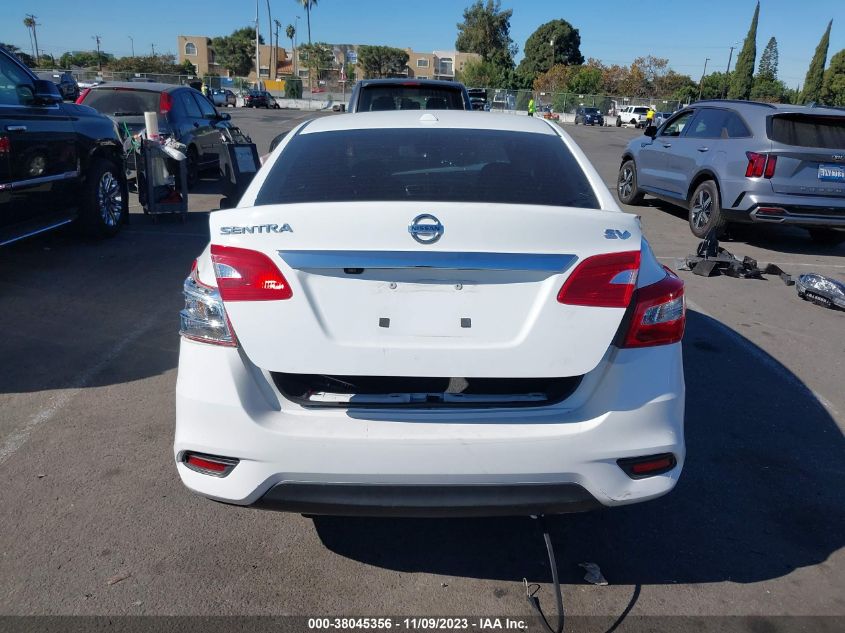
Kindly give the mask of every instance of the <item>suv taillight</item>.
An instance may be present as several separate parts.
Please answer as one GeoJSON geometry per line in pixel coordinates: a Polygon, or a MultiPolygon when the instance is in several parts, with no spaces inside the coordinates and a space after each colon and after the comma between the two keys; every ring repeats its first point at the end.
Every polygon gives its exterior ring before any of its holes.
{"type": "Polygon", "coordinates": [[[565,282],[558,294],[558,301],[563,304],[596,307],[610,307],[623,308],[627,307],[635,289],[640,261],[640,250],[617,253],[609,253],[589,257],[580,263],[565,282]]]}
{"type": "Polygon", "coordinates": [[[86,88],[82,90],[74,104],[81,104],[85,101],[84,100],[88,94],[91,90],[91,88],[86,88]]]}
{"type": "Polygon", "coordinates": [[[291,299],[292,291],[289,284],[278,268],[268,256],[261,252],[248,249],[211,244],[211,256],[220,294],[224,301],[266,301],[291,299]]]}
{"type": "Polygon", "coordinates": [[[659,282],[637,289],[632,318],[622,346],[626,348],[635,348],[670,344],[678,342],[682,339],[685,327],[685,302],[683,281],[667,269],[667,275],[659,282]]]}
{"type": "Polygon", "coordinates": [[[753,177],[757,178],[762,177],[769,179],[773,177],[775,172],[778,157],[770,155],[753,152],[746,152],[748,162],[745,174],[746,177],[753,177]]]}

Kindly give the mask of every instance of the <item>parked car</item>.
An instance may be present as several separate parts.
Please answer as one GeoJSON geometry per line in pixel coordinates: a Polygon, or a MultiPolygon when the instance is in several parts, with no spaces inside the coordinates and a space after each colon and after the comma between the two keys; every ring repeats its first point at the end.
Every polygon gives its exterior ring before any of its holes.
{"type": "Polygon", "coordinates": [[[574,121],[576,125],[580,123],[586,125],[595,125],[604,126],[604,118],[598,108],[592,107],[586,107],[580,106],[576,109],[574,121]]]}
{"type": "Polygon", "coordinates": [[[89,106],[113,119],[122,133],[136,134],[145,128],[144,112],[158,111],[160,133],[170,135],[187,146],[188,160],[188,182],[192,187],[198,179],[200,172],[209,170],[219,175],[220,167],[220,154],[222,150],[221,128],[229,127],[230,114],[218,112],[210,101],[201,93],[190,87],[155,83],[111,82],[83,91],[77,103],[89,106]]]}
{"type": "Polygon", "coordinates": [[[671,112],[655,112],[654,117],[653,124],[658,127],[661,125],[671,117],[673,113],[671,112]]]}
{"type": "Polygon", "coordinates": [[[0,246],[35,234],[75,222],[93,235],[112,236],[118,232],[128,212],[128,200],[121,143],[112,121],[88,108],[64,102],[56,84],[50,79],[40,79],[11,54],[0,46],[0,246]]]}
{"type": "Polygon", "coordinates": [[[80,89],[75,78],[70,72],[64,71],[55,71],[40,71],[35,74],[39,79],[51,81],[57,85],[63,100],[70,101],[74,101],[79,97],[80,89]]]}
{"type": "Polygon", "coordinates": [[[261,91],[251,90],[243,94],[243,107],[256,108],[258,107],[269,108],[270,106],[265,93],[261,91]]]}
{"type": "Polygon", "coordinates": [[[224,107],[229,107],[227,106],[235,107],[237,99],[233,91],[226,89],[212,90],[212,100],[215,106],[224,107]]]}
{"type": "Polygon", "coordinates": [[[370,79],[357,82],[350,97],[349,112],[360,112],[394,110],[442,110],[446,109],[471,110],[472,104],[466,88],[461,82],[398,78],[396,79],[370,79]]]}
{"type": "Polygon", "coordinates": [[[210,241],[185,281],[176,400],[174,463],[185,486],[218,501],[316,514],[470,515],[547,514],[635,503],[664,495],[676,485],[684,459],[684,387],[681,342],[685,320],[683,282],[659,264],[642,234],[638,217],[621,212],[600,176],[557,124],[530,117],[479,117],[477,113],[443,110],[421,126],[419,111],[367,113],[315,119],[289,132],[263,166],[236,208],[210,214],[210,241]]]}
{"type": "Polygon", "coordinates": [[[280,105],[275,98],[270,92],[266,91],[262,91],[261,93],[264,97],[267,103],[267,107],[274,109],[280,109],[280,105]]]}
{"type": "Polygon", "coordinates": [[[789,224],[807,228],[813,240],[824,243],[838,243],[845,240],[845,233],[835,228],[845,228],[845,113],[831,108],[768,104],[743,101],[701,101],[678,112],[659,128],[653,126],[646,129],[646,138],[632,139],[622,157],[617,187],[620,200],[626,204],[639,204],[647,194],[688,209],[690,229],[698,237],[705,237],[712,229],[721,232],[728,223],[789,224]]]}
{"type": "Polygon", "coordinates": [[[628,106],[620,110],[617,116],[616,123],[616,127],[631,125],[636,128],[645,127],[648,107],[638,106],[628,106]]]}

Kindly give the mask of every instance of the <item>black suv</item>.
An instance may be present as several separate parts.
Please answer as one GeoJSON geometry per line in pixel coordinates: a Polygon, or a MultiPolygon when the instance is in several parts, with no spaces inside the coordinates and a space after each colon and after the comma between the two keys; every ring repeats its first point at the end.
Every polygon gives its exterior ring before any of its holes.
{"type": "Polygon", "coordinates": [[[112,121],[88,108],[63,101],[55,83],[38,78],[12,54],[0,46],[0,246],[29,236],[76,221],[93,235],[110,236],[116,234],[128,212],[128,200],[121,143],[112,121]]]}
{"type": "Polygon", "coordinates": [[[394,110],[441,110],[445,109],[468,110],[473,109],[466,87],[460,82],[450,81],[398,78],[396,79],[375,79],[359,81],[354,87],[349,104],[349,112],[360,112],[394,110]]]}
{"type": "Polygon", "coordinates": [[[52,71],[40,71],[36,73],[38,78],[44,80],[51,81],[57,85],[60,93],[65,101],[76,101],[81,93],[77,82],[71,72],[54,70],[52,71]]]}
{"type": "Polygon", "coordinates": [[[604,119],[599,109],[595,107],[584,107],[580,106],[576,109],[574,121],[576,125],[580,123],[586,125],[597,125],[604,126],[604,119]]]}
{"type": "Polygon", "coordinates": [[[201,171],[210,170],[219,175],[222,146],[221,129],[229,126],[230,114],[218,112],[210,100],[194,88],[169,84],[134,82],[112,82],[96,86],[83,92],[78,102],[112,118],[123,136],[137,133],[145,128],[144,112],[158,112],[159,133],[170,135],[187,146],[188,158],[188,181],[191,186],[197,181],[201,171]]]}

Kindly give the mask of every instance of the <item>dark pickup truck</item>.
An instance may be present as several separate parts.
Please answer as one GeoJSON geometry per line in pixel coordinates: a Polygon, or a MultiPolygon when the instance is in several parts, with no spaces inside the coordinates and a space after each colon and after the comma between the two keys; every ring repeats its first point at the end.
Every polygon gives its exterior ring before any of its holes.
{"type": "Polygon", "coordinates": [[[122,148],[113,121],[89,108],[64,101],[54,82],[37,77],[12,54],[0,46],[0,246],[70,223],[76,222],[92,235],[109,236],[117,233],[128,212],[128,197],[122,148]]]}

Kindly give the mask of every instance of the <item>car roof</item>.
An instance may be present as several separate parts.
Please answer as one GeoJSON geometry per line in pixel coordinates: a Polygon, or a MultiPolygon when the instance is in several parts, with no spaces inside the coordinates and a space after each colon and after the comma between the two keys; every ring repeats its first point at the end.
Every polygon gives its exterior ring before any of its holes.
{"type": "Polygon", "coordinates": [[[167,92],[182,88],[193,89],[189,86],[151,82],[136,82],[128,81],[126,82],[110,82],[93,87],[92,90],[118,88],[149,91],[154,92],[167,92]]]}
{"type": "Polygon", "coordinates": [[[388,79],[368,79],[362,80],[358,83],[363,86],[376,85],[395,85],[412,86],[416,85],[433,86],[437,86],[464,90],[465,86],[461,82],[444,80],[423,79],[409,78],[390,78],[388,79]]]}
{"type": "Polygon", "coordinates": [[[507,114],[489,113],[480,114],[476,112],[464,110],[400,110],[396,111],[364,112],[311,120],[307,126],[301,130],[301,134],[351,130],[376,129],[470,129],[524,132],[555,135],[555,131],[548,122],[540,118],[507,114]]]}
{"type": "Polygon", "coordinates": [[[834,108],[822,106],[814,106],[791,104],[769,103],[752,101],[732,100],[704,100],[693,103],[688,107],[704,106],[730,108],[742,113],[751,115],[760,114],[768,115],[775,114],[795,113],[812,114],[828,114],[838,116],[842,116],[841,111],[834,108]],[[774,110],[777,112],[770,112],[774,110]]]}

